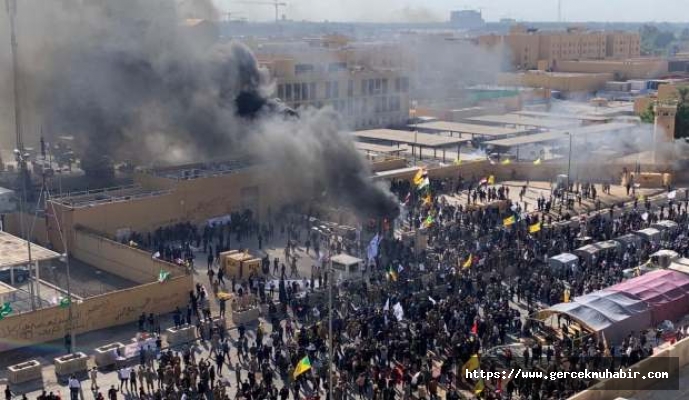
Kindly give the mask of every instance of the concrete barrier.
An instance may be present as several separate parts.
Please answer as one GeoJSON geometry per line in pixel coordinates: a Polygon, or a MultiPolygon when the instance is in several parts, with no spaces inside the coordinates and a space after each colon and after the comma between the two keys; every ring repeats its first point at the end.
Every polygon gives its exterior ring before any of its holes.
{"type": "Polygon", "coordinates": [[[55,358],[54,361],[55,367],[55,371],[56,375],[60,376],[64,376],[78,373],[87,371],[87,362],[89,358],[87,355],[81,352],[71,354],[55,358]]]}
{"type": "Polygon", "coordinates": [[[40,362],[36,360],[31,360],[23,363],[13,365],[8,367],[8,382],[11,384],[17,384],[35,380],[42,379],[42,370],[40,362]]]}
{"type": "Polygon", "coordinates": [[[124,346],[121,342],[116,342],[103,346],[99,347],[95,349],[95,362],[98,368],[103,368],[108,367],[114,365],[117,361],[118,355],[123,353],[124,346]]]}
{"type": "Polygon", "coordinates": [[[173,347],[178,346],[182,344],[187,343],[196,339],[196,330],[194,326],[186,326],[179,329],[171,328],[166,329],[166,337],[168,346],[173,347]]]}
{"type": "Polygon", "coordinates": [[[259,308],[250,308],[243,311],[232,311],[232,322],[237,326],[241,324],[247,324],[252,322],[258,320],[260,312],[259,308]]]}
{"type": "Polygon", "coordinates": [[[227,326],[226,320],[225,318],[215,317],[210,320],[206,320],[202,321],[202,328],[203,334],[205,338],[209,338],[213,327],[217,327],[221,329],[226,330],[227,326]]]}

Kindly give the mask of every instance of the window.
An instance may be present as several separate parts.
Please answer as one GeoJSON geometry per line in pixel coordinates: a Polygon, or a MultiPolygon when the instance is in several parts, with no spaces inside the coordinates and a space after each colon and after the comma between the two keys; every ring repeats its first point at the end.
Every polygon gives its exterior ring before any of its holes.
{"type": "Polygon", "coordinates": [[[296,101],[300,101],[302,100],[301,93],[301,86],[299,83],[295,83],[294,86],[293,90],[294,100],[296,101]]]}
{"type": "Polygon", "coordinates": [[[309,84],[309,90],[310,98],[314,101],[317,97],[316,83],[314,82],[313,82],[309,84]]]}
{"type": "Polygon", "coordinates": [[[388,79],[382,79],[382,94],[386,95],[388,92],[388,79]]]}
{"type": "Polygon", "coordinates": [[[308,84],[306,83],[301,83],[301,88],[302,96],[303,100],[309,100],[311,99],[310,94],[308,88],[308,84]]]}
{"type": "Polygon", "coordinates": [[[374,94],[380,94],[381,92],[382,84],[381,79],[375,79],[374,94]]]}
{"type": "Polygon", "coordinates": [[[295,74],[297,75],[312,72],[314,71],[314,65],[312,64],[299,64],[295,65],[295,74]]]}
{"type": "Polygon", "coordinates": [[[305,74],[311,72],[313,72],[315,68],[314,68],[313,64],[298,64],[294,66],[294,74],[297,75],[305,74]]]}
{"type": "Polygon", "coordinates": [[[332,84],[332,94],[333,98],[339,98],[339,82],[337,81],[333,81],[332,84]]]}
{"type": "Polygon", "coordinates": [[[349,97],[353,97],[354,95],[354,81],[350,79],[348,82],[347,95],[349,97]]]}
{"type": "Polygon", "coordinates": [[[327,99],[331,98],[332,94],[331,83],[330,81],[326,81],[325,84],[325,99],[327,99]]]}
{"type": "Polygon", "coordinates": [[[277,97],[281,99],[284,99],[284,85],[280,84],[279,84],[277,88],[277,97]]]}
{"type": "Polygon", "coordinates": [[[403,78],[401,78],[401,82],[402,92],[407,93],[409,90],[409,78],[405,77],[403,78]]]}
{"type": "Polygon", "coordinates": [[[398,93],[402,90],[401,89],[400,78],[395,78],[395,92],[398,93]]]}
{"type": "Polygon", "coordinates": [[[361,95],[363,96],[367,95],[368,80],[364,79],[361,81],[361,95]]]}
{"type": "Polygon", "coordinates": [[[346,62],[339,62],[337,63],[330,63],[328,66],[328,71],[331,72],[335,72],[347,70],[347,66],[346,62]]]}
{"type": "Polygon", "coordinates": [[[287,102],[292,101],[292,85],[290,84],[286,84],[285,87],[285,99],[283,99],[287,102]]]}
{"type": "Polygon", "coordinates": [[[368,82],[368,88],[367,95],[373,95],[375,92],[375,80],[373,79],[369,79],[368,82]]]}

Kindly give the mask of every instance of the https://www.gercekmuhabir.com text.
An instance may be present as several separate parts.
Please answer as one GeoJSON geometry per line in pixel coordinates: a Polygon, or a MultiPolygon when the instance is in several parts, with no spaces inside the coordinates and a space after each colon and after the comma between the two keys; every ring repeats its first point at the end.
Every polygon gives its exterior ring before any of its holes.
{"type": "Polygon", "coordinates": [[[516,379],[520,378],[525,379],[533,379],[556,380],[572,378],[573,379],[670,379],[670,372],[657,372],[651,371],[644,373],[627,369],[592,371],[586,369],[582,371],[555,371],[551,372],[535,371],[528,371],[520,369],[513,369],[501,371],[491,371],[475,370],[471,371],[467,369],[464,376],[468,379],[516,379]]]}

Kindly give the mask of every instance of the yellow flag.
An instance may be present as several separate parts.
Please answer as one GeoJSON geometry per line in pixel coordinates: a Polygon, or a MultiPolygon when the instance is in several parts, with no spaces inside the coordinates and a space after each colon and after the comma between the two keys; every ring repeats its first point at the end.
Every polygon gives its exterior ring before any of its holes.
{"type": "Polygon", "coordinates": [[[311,364],[308,355],[301,360],[299,362],[295,368],[293,372],[293,379],[295,379],[300,375],[305,372],[311,369],[311,364]]]}
{"type": "Polygon", "coordinates": [[[422,183],[427,172],[425,169],[426,168],[420,168],[417,172],[413,179],[414,184],[417,186],[418,186],[422,183]]]}
{"type": "Polygon", "coordinates": [[[461,165],[462,161],[461,159],[457,158],[454,163],[456,164],[454,165],[461,165]]]}
{"type": "Polygon", "coordinates": [[[540,165],[542,163],[542,159],[540,158],[539,158],[532,163],[535,165],[540,165]]]}
{"type": "Polygon", "coordinates": [[[563,301],[566,303],[570,302],[570,291],[569,289],[565,289],[563,296],[563,301]]]}
{"type": "Polygon", "coordinates": [[[463,268],[467,268],[471,267],[473,260],[473,255],[470,254],[466,261],[464,262],[462,266],[463,268]]]}
{"type": "Polygon", "coordinates": [[[485,384],[483,379],[481,378],[477,383],[474,388],[474,393],[477,395],[483,392],[485,388],[485,384]]]}
{"type": "Polygon", "coordinates": [[[541,222],[539,222],[535,224],[529,226],[529,233],[536,233],[540,231],[541,229],[541,222]]]}
{"type": "Polygon", "coordinates": [[[427,195],[427,196],[423,198],[423,202],[422,204],[423,206],[427,206],[432,204],[432,198],[430,194],[427,195]]]}
{"type": "Polygon", "coordinates": [[[473,354],[470,358],[462,367],[463,371],[472,371],[476,370],[480,368],[480,363],[478,354],[473,354]]]}
{"type": "Polygon", "coordinates": [[[508,165],[512,162],[511,161],[510,159],[506,159],[500,162],[502,163],[500,164],[504,165],[508,165]]]}
{"type": "Polygon", "coordinates": [[[489,176],[487,181],[489,185],[494,185],[495,183],[495,179],[494,175],[491,175],[489,176]]]}
{"type": "Polygon", "coordinates": [[[639,194],[637,198],[638,198],[638,200],[643,202],[644,200],[645,202],[645,196],[643,194],[639,194]]]}
{"type": "Polygon", "coordinates": [[[505,227],[513,225],[516,221],[515,216],[511,216],[507,218],[506,217],[503,221],[503,224],[505,227]]]}

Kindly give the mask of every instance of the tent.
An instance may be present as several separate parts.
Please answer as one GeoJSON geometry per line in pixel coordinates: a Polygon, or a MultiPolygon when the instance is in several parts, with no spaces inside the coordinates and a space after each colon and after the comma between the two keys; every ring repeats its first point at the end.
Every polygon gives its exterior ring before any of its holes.
{"type": "Polygon", "coordinates": [[[649,304],[651,308],[652,324],[656,325],[665,320],[676,321],[686,314],[689,309],[689,275],[679,272],[671,270],[656,270],[641,276],[610,287],[604,290],[623,293],[637,298],[649,304]]]}
{"type": "Polygon", "coordinates": [[[574,273],[579,273],[579,268],[578,266],[579,262],[578,257],[573,254],[569,253],[561,253],[548,259],[548,266],[553,270],[559,273],[566,271],[568,269],[574,273]]]}
{"type": "Polygon", "coordinates": [[[641,246],[643,239],[640,237],[636,235],[630,233],[618,237],[614,239],[616,241],[621,244],[623,250],[627,250],[625,249],[631,244],[633,244],[637,250],[641,246]]]}
{"type": "Polygon", "coordinates": [[[679,228],[679,225],[675,222],[671,220],[661,220],[656,223],[652,224],[651,227],[660,231],[668,231],[672,233],[676,232],[679,228]]]}
{"type": "Polygon", "coordinates": [[[645,229],[639,230],[634,232],[637,236],[641,237],[644,241],[652,243],[658,243],[661,239],[659,230],[654,228],[647,228],[645,229]]]}
{"type": "Polygon", "coordinates": [[[599,258],[606,255],[610,252],[619,252],[621,248],[620,243],[612,240],[603,241],[587,245],[579,248],[572,252],[579,257],[582,261],[591,262],[593,257],[599,258]]]}
{"type": "Polygon", "coordinates": [[[678,260],[680,257],[678,253],[672,250],[662,249],[650,255],[650,263],[654,266],[660,268],[666,268],[674,261],[678,260]]]}
{"type": "Polygon", "coordinates": [[[602,290],[575,298],[571,302],[557,304],[539,313],[539,319],[544,319],[554,314],[565,314],[591,331],[598,333],[604,333],[607,339],[612,342],[618,342],[625,338],[631,331],[638,331],[651,326],[651,312],[649,304],[620,291],[602,290]]]}

